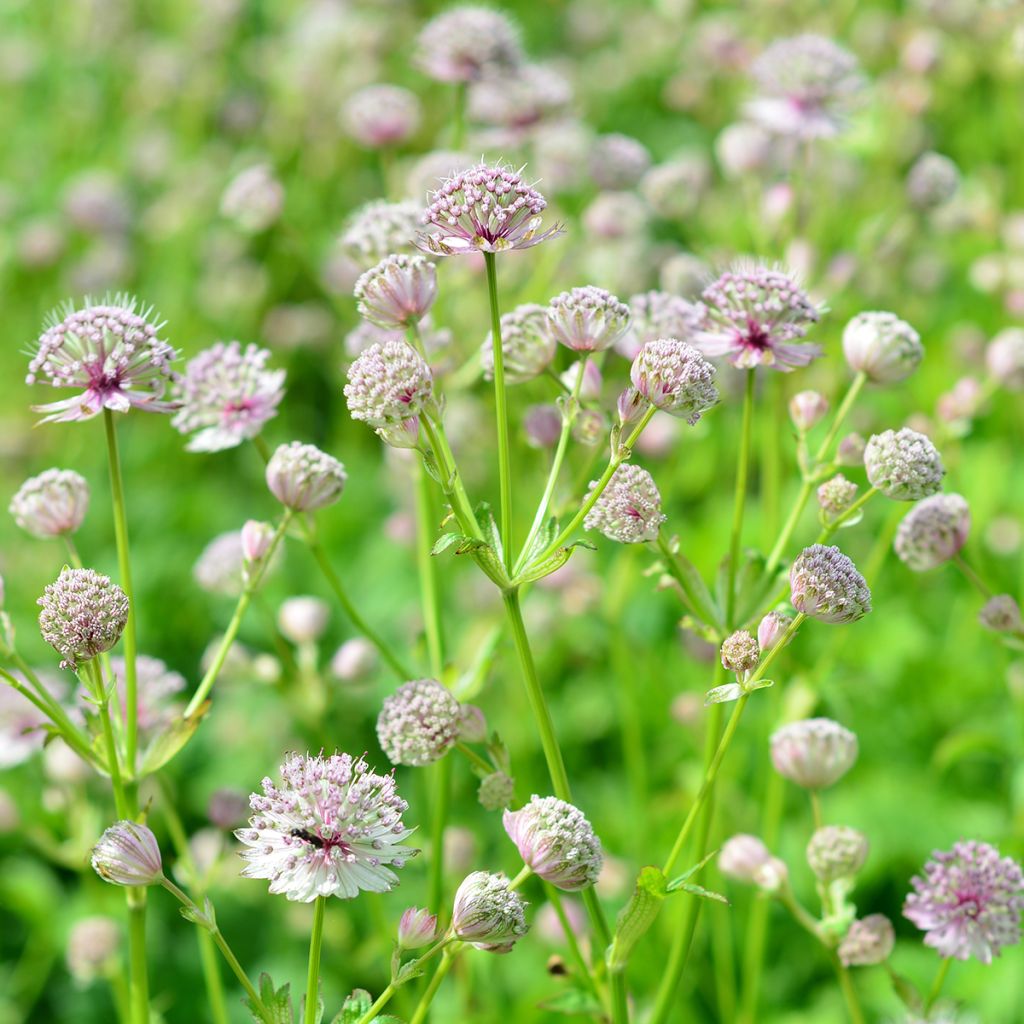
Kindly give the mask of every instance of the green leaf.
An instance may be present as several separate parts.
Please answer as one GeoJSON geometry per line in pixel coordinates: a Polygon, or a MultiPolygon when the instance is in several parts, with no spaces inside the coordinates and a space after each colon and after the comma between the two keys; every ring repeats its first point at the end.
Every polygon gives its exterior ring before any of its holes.
{"type": "Polygon", "coordinates": [[[191,739],[202,719],[211,706],[211,701],[205,701],[191,716],[175,720],[167,729],[157,735],[150,743],[143,757],[139,773],[140,777],[153,774],[175,757],[191,739]]]}
{"type": "Polygon", "coordinates": [[[714,900],[729,905],[729,900],[723,895],[707,889],[697,884],[686,882],[682,882],[675,891],[683,891],[700,898],[714,900]]]}
{"type": "Polygon", "coordinates": [[[545,577],[556,571],[566,563],[575,548],[585,548],[589,550],[596,550],[596,546],[590,542],[581,539],[557,549],[553,554],[543,561],[535,564],[527,563],[525,567],[516,577],[516,583],[520,584],[531,582],[545,577]]]}
{"type": "Polygon", "coordinates": [[[918,989],[906,978],[890,970],[889,975],[895,993],[904,1005],[914,1014],[920,1014],[923,1010],[924,1001],[918,989]]]}
{"type": "Polygon", "coordinates": [[[243,1001],[249,1011],[258,1024],[294,1024],[294,1020],[290,990],[290,986],[287,982],[280,989],[276,989],[270,975],[262,972],[259,979],[259,996],[267,1015],[263,1016],[247,997],[243,1001]]]}
{"type": "Polygon", "coordinates": [[[719,851],[713,850],[699,862],[668,883],[667,887],[667,891],[671,892],[680,887],[685,882],[703,868],[715,855],[719,851]]]}
{"type": "Polygon", "coordinates": [[[607,955],[607,964],[610,971],[620,972],[624,969],[635,946],[652,925],[660,910],[661,905],[668,894],[665,875],[658,867],[646,866],[639,873],[634,890],[629,901],[618,917],[615,936],[607,955]]]}
{"type": "Polygon", "coordinates": [[[679,549],[678,538],[673,538],[669,543],[669,549],[672,555],[668,567],[669,574],[678,582],[693,613],[701,620],[715,629],[718,634],[725,634],[725,627],[723,617],[718,605],[697,569],[679,549]]]}
{"type": "Polygon", "coordinates": [[[710,689],[705,695],[704,707],[719,703],[731,702],[739,699],[743,694],[743,688],[737,683],[730,683],[710,689]]]}
{"type": "Polygon", "coordinates": [[[369,992],[362,989],[356,989],[346,998],[339,1012],[333,1019],[332,1024],[356,1024],[371,1008],[373,1000],[369,992]]]}
{"type": "Polygon", "coordinates": [[[767,688],[775,685],[773,680],[762,678],[744,684],[744,692],[750,693],[760,689],[767,688]]]}
{"type": "Polygon", "coordinates": [[[568,988],[538,1004],[539,1008],[554,1013],[569,1015],[580,1015],[600,1017],[603,1015],[603,1008],[599,1001],[588,991],[578,988],[568,988]]]}
{"type": "Polygon", "coordinates": [[[474,508],[474,514],[486,540],[487,544],[491,547],[501,562],[504,556],[502,538],[490,504],[482,501],[474,508]]]}
{"type": "Polygon", "coordinates": [[[431,555],[436,556],[443,553],[454,544],[468,540],[464,535],[455,533],[444,533],[435,542],[431,550],[431,555]]]}

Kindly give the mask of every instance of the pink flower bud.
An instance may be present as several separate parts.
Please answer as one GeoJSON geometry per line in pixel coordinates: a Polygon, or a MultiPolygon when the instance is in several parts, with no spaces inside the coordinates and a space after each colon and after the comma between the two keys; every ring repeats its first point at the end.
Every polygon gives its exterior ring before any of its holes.
{"type": "Polygon", "coordinates": [[[764,616],[759,624],[757,632],[758,642],[763,652],[770,650],[781,638],[792,621],[790,617],[782,613],[773,611],[764,616]]]}
{"type": "Polygon", "coordinates": [[[437,916],[424,908],[410,907],[403,913],[398,926],[398,944],[401,949],[411,950],[425,946],[434,940],[437,930],[437,916]]]}
{"type": "Polygon", "coordinates": [[[249,519],[244,525],[241,531],[241,540],[243,557],[247,563],[252,564],[257,563],[263,559],[269,548],[274,532],[273,527],[268,523],[249,519]]]}
{"type": "Polygon", "coordinates": [[[829,404],[826,398],[818,392],[811,390],[806,390],[797,393],[791,399],[789,405],[789,411],[792,422],[798,430],[803,432],[811,430],[828,412],[829,404]]]}
{"type": "Polygon", "coordinates": [[[464,703],[461,707],[459,725],[459,741],[469,743],[482,743],[487,740],[488,732],[487,722],[483,712],[479,707],[464,703]]]}
{"type": "Polygon", "coordinates": [[[147,886],[158,882],[162,877],[162,859],[157,841],[151,830],[146,826],[132,821],[122,820],[110,827],[104,832],[92,853],[91,863],[94,869],[104,880],[114,884],[126,886],[147,886]]]}

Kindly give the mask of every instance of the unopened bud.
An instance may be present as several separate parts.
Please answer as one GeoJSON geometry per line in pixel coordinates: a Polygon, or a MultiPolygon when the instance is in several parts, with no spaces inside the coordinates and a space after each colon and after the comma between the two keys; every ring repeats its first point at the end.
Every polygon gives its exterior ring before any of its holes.
{"type": "Polygon", "coordinates": [[[829,404],[826,398],[818,392],[811,390],[805,390],[794,395],[789,402],[789,413],[794,426],[803,433],[810,430],[821,421],[828,411],[829,404]]]}
{"type": "Polygon", "coordinates": [[[162,860],[156,837],[147,826],[131,821],[122,820],[107,829],[93,850],[91,860],[92,866],[100,877],[113,884],[128,886],[147,886],[158,882],[162,877],[162,860]]]}
{"type": "Polygon", "coordinates": [[[814,833],[807,847],[807,860],[816,877],[826,884],[841,879],[853,877],[860,871],[866,860],[868,852],[868,840],[860,831],[846,826],[825,826],[814,833]]]}
{"type": "Polygon", "coordinates": [[[426,946],[434,940],[437,930],[437,916],[425,908],[410,907],[403,913],[398,926],[398,944],[400,949],[410,950],[426,946]]]}
{"type": "Polygon", "coordinates": [[[264,557],[269,549],[274,533],[274,529],[269,523],[253,520],[248,520],[241,529],[241,541],[243,557],[246,563],[251,565],[260,562],[264,557]]]}
{"type": "Polygon", "coordinates": [[[789,627],[792,621],[790,617],[780,612],[773,611],[765,615],[759,623],[757,634],[758,643],[763,653],[776,645],[789,627]]]}

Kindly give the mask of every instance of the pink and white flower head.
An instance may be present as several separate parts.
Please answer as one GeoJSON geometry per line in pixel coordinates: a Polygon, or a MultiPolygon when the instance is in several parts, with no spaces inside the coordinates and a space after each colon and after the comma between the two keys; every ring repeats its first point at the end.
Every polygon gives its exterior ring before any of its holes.
{"type": "Polygon", "coordinates": [[[289,597],[280,606],[277,617],[278,629],[287,640],[299,646],[313,644],[321,638],[327,628],[330,617],[330,607],[326,602],[317,597],[306,595],[289,597]]]}
{"type": "Polygon", "coordinates": [[[990,597],[978,612],[978,621],[981,626],[993,632],[1011,634],[1020,633],[1024,627],[1024,621],[1019,604],[1011,594],[998,594],[990,597]]]}
{"type": "Polygon", "coordinates": [[[265,476],[268,488],[277,500],[287,508],[300,512],[313,512],[336,502],[340,498],[347,480],[347,475],[341,462],[313,445],[295,441],[278,447],[267,464],[265,476]]]}
{"type": "Polygon", "coordinates": [[[828,884],[838,880],[852,878],[863,868],[870,850],[867,836],[852,827],[839,825],[826,825],[816,830],[809,841],[806,852],[808,864],[819,881],[828,884]]]}
{"type": "Polygon", "coordinates": [[[418,129],[421,119],[421,106],[418,97],[408,89],[388,84],[378,84],[364,87],[353,93],[345,102],[342,112],[342,122],[349,135],[363,146],[374,149],[398,145],[408,140],[418,129]]]}
{"type": "Polygon", "coordinates": [[[746,116],[773,133],[803,140],[830,138],[838,135],[865,84],[856,57],[831,40],[817,34],[805,34],[773,42],[753,63],[752,70],[758,93],[745,107],[746,116]]]}
{"type": "Polygon", "coordinates": [[[243,876],[270,880],[270,892],[297,902],[311,902],[319,896],[355,897],[360,891],[389,892],[400,881],[394,870],[420,851],[401,844],[413,833],[401,821],[408,804],[398,796],[393,775],[381,776],[370,770],[365,760],[345,754],[312,757],[295,754],[281,766],[281,785],[266,777],[262,783],[262,792],[249,797],[253,814],[248,827],[234,832],[245,847],[243,876]]]}
{"type": "Polygon", "coordinates": [[[363,205],[353,212],[344,225],[339,240],[342,251],[361,267],[370,268],[390,254],[409,253],[414,250],[414,240],[420,227],[421,204],[408,200],[394,203],[383,200],[374,200],[363,205]]]}
{"type": "Polygon", "coordinates": [[[431,308],[436,298],[437,290],[436,267],[421,255],[392,254],[386,257],[375,266],[360,276],[355,285],[354,293],[360,315],[372,323],[386,330],[404,330],[419,323],[431,308]]]}
{"type": "Polygon", "coordinates": [[[427,908],[410,907],[403,913],[398,926],[398,945],[400,949],[407,950],[420,948],[429,944],[434,941],[437,933],[437,914],[431,914],[427,908]]]}
{"type": "Polygon", "coordinates": [[[125,295],[118,295],[99,305],[87,300],[83,308],[76,310],[69,305],[53,315],[35,346],[25,381],[30,385],[45,379],[53,388],[75,388],[81,393],[60,401],[32,407],[34,411],[46,414],[41,422],[79,421],[94,417],[105,409],[115,412],[127,412],[133,408],[166,414],[177,408],[173,402],[162,400],[167,387],[176,378],[172,366],[178,353],[158,335],[163,323],[157,321],[152,309],[139,307],[135,299],[125,295]]]}
{"type": "Polygon", "coordinates": [[[463,6],[445,11],[428,22],[419,33],[415,62],[425,74],[438,81],[453,83],[476,81],[486,72],[513,69],[522,62],[523,56],[518,29],[504,13],[487,7],[463,6]]]}
{"type": "Polygon", "coordinates": [[[784,886],[788,879],[788,870],[784,862],[774,856],[760,838],[749,834],[737,834],[724,843],[718,857],[718,866],[723,875],[743,883],[754,885],[767,892],[776,892],[784,886]]]}
{"type": "Polygon", "coordinates": [[[516,846],[524,862],[536,875],[563,891],[577,891],[592,886],[600,875],[603,859],[601,844],[590,823],[578,808],[557,798],[532,795],[530,802],[518,811],[504,810],[503,824],[507,834],[516,846]]]}
{"type": "Polygon", "coordinates": [[[597,137],[591,149],[589,162],[593,180],[602,189],[618,190],[629,189],[637,184],[651,165],[652,159],[649,151],[638,139],[619,133],[611,133],[597,137]]]}
{"type": "Polygon", "coordinates": [[[912,206],[920,210],[933,210],[950,201],[956,194],[960,185],[960,172],[955,162],[948,157],[935,152],[925,152],[915,161],[908,174],[906,184],[907,196],[912,206]]]}
{"type": "Polygon", "coordinates": [[[371,642],[362,637],[352,637],[340,645],[331,659],[330,666],[332,675],[339,680],[348,683],[355,683],[363,681],[372,673],[378,663],[378,652],[371,642]]]}
{"type": "Polygon", "coordinates": [[[792,617],[777,611],[770,611],[762,618],[757,628],[757,639],[762,652],[766,652],[779,643],[792,623],[792,617]]]}
{"type": "Polygon", "coordinates": [[[908,377],[917,369],[925,353],[918,331],[891,312],[863,312],[852,318],[844,328],[842,341],[844,355],[850,368],[857,372],[862,372],[873,382],[883,384],[895,383],[908,377]]]}
{"type": "Polygon", "coordinates": [[[477,871],[467,876],[460,885],[454,897],[451,930],[456,938],[471,943],[476,949],[503,954],[511,951],[516,941],[526,935],[528,928],[525,918],[526,902],[510,887],[506,875],[477,871]]]}
{"type": "Polygon", "coordinates": [[[539,64],[527,64],[506,72],[490,73],[474,82],[469,90],[468,105],[469,118],[474,122],[506,130],[505,135],[511,140],[523,137],[528,131],[567,106],[572,101],[572,88],[568,80],[556,70],[539,64]]]}
{"type": "Polygon", "coordinates": [[[421,414],[431,400],[433,383],[431,371],[424,359],[412,347],[401,339],[372,345],[357,357],[349,368],[344,393],[351,417],[377,428],[391,428],[421,414]]]}
{"type": "Polygon", "coordinates": [[[1007,390],[1012,391],[1024,390],[1024,328],[1009,327],[996,334],[987,347],[985,354],[986,365],[989,372],[996,381],[1007,390]]]}
{"type": "Polygon", "coordinates": [[[241,551],[244,565],[247,569],[258,565],[266,555],[272,543],[275,530],[268,522],[253,520],[247,520],[240,532],[241,551]]]}
{"type": "Polygon", "coordinates": [[[171,423],[182,434],[194,434],[185,447],[192,452],[216,452],[234,447],[257,436],[266,422],[275,416],[284,394],[285,370],[268,370],[269,350],[250,344],[243,349],[238,340],[227,343],[219,342],[189,360],[174,392],[181,406],[171,423]]]}
{"type": "Polygon", "coordinates": [[[278,220],[283,210],[285,197],[284,187],[275,175],[269,164],[260,163],[242,171],[233,178],[222,195],[220,206],[221,213],[244,231],[253,234],[265,231],[278,220]]]}
{"type": "Polygon", "coordinates": [[[966,499],[956,493],[940,493],[926,499],[915,505],[900,522],[894,543],[894,548],[899,559],[912,570],[918,572],[930,570],[953,558],[965,545],[970,529],[970,510],[966,499]]]}
{"type": "Polygon", "coordinates": [[[822,353],[819,346],[797,342],[819,318],[821,312],[790,274],[759,263],[738,264],[704,289],[702,296],[705,309],[704,324],[694,337],[694,343],[707,357],[726,356],[735,367],[746,369],[764,366],[787,372],[810,363],[822,353]]]}
{"type": "Polygon", "coordinates": [[[915,501],[932,496],[940,489],[945,470],[940,454],[927,436],[906,427],[898,431],[888,430],[869,438],[864,455],[864,464],[869,482],[888,498],[898,501],[915,501]]]}
{"type": "MultiPolygon", "coordinates": [[[[503,315],[500,320],[504,374],[506,383],[511,384],[523,383],[540,375],[553,362],[558,344],[548,328],[547,309],[537,304],[524,304],[503,315]]],[[[494,360],[492,332],[489,332],[480,349],[481,363],[485,379],[493,380],[494,360]]]]}
{"type": "Polygon", "coordinates": [[[423,213],[422,223],[429,226],[428,233],[420,233],[416,243],[421,249],[443,256],[480,252],[495,253],[531,247],[564,232],[558,224],[540,233],[541,215],[547,204],[543,196],[522,180],[520,173],[501,165],[489,166],[483,163],[447,179],[431,197],[431,203],[423,213]]]}
{"type": "Polygon", "coordinates": [[[937,950],[942,957],[963,960],[973,958],[987,964],[1006,947],[1018,944],[1021,936],[1021,913],[1024,908],[1024,875],[1019,864],[1009,857],[1000,857],[998,850],[990,844],[974,841],[960,841],[949,851],[937,851],[925,866],[923,875],[910,879],[913,890],[906,898],[903,915],[925,932],[925,944],[937,950]]]}
{"type": "MultiPolygon", "coordinates": [[[[608,484],[584,519],[584,527],[589,530],[596,529],[609,539],[623,543],[640,543],[657,539],[660,528],[666,517],[661,511],[660,494],[652,477],[644,468],[625,462],[616,469],[608,484]]],[[[597,485],[593,481],[591,491],[597,485]]]]}
{"type": "Polygon", "coordinates": [[[209,593],[227,596],[236,596],[240,593],[244,584],[245,556],[241,531],[231,530],[217,535],[206,545],[193,566],[193,578],[199,587],[209,593]]]}
{"type": "Polygon", "coordinates": [[[445,686],[432,678],[406,682],[384,701],[376,725],[377,736],[382,749],[392,764],[421,767],[439,760],[452,748],[459,739],[461,727],[461,705],[445,686]]]}
{"type": "Polygon", "coordinates": [[[809,390],[804,390],[793,395],[788,405],[791,421],[798,431],[805,432],[810,430],[820,422],[828,412],[829,406],[828,400],[817,391],[809,390]]]}
{"type": "Polygon", "coordinates": [[[48,584],[37,603],[41,608],[39,623],[42,638],[62,656],[61,667],[75,670],[81,662],[89,661],[112,648],[121,637],[129,617],[129,601],[124,591],[108,577],[89,569],[64,567],[55,583],[48,584]]]}
{"type": "Polygon", "coordinates": [[[871,914],[852,923],[837,949],[838,956],[844,966],[870,966],[882,963],[891,955],[895,942],[895,935],[892,923],[884,914],[871,914]]]}
{"type": "Polygon", "coordinates": [[[69,932],[66,953],[66,962],[69,973],[75,981],[83,985],[90,984],[93,980],[106,974],[116,962],[115,958],[121,942],[121,928],[116,920],[102,916],[91,916],[76,921],[69,932]]]}
{"type": "MultiPolygon", "coordinates": [[[[11,686],[5,685],[0,688],[0,770],[23,763],[43,748],[52,749],[49,718],[11,686]]],[[[38,676],[46,689],[58,703],[63,704],[68,696],[67,687],[57,673],[39,672],[38,676]]]]}
{"type": "Polygon", "coordinates": [[[615,345],[627,331],[632,320],[629,307],[605,289],[590,285],[571,289],[552,298],[547,309],[548,330],[557,342],[576,352],[590,352],[603,351],[615,345]]]}
{"type": "Polygon", "coordinates": [[[791,603],[796,610],[819,621],[829,623],[850,623],[858,620],[871,611],[871,594],[866,582],[852,561],[838,547],[815,544],[805,549],[794,562],[790,571],[791,603]]]}
{"type": "Polygon", "coordinates": [[[9,510],[18,526],[37,538],[51,538],[73,533],[80,527],[88,509],[90,493],[87,481],[75,471],[53,468],[26,480],[11,499],[9,510]]]}
{"type": "Polygon", "coordinates": [[[689,343],[702,324],[704,311],[701,306],[669,292],[653,290],[631,296],[629,303],[631,318],[629,330],[615,345],[616,352],[632,361],[646,343],[662,338],[672,338],[689,343]]]}
{"type": "Polygon", "coordinates": [[[637,392],[658,409],[684,419],[691,425],[696,424],[703,413],[719,401],[719,393],[714,383],[715,369],[695,347],[674,338],[659,338],[646,343],[634,359],[630,374],[632,383],[637,392]]]}
{"type": "Polygon", "coordinates": [[[163,877],[161,853],[155,835],[147,826],[133,821],[121,820],[105,830],[92,852],[91,863],[93,868],[100,877],[113,884],[125,886],[146,886],[156,883],[163,877]]]}
{"type": "Polygon", "coordinates": [[[810,718],[782,726],[770,737],[770,752],[774,767],[784,778],[806,789],[819,790],[833,785],[851,769],[858,756],[858,743],[856,734],[829,718],[810,718]]]}

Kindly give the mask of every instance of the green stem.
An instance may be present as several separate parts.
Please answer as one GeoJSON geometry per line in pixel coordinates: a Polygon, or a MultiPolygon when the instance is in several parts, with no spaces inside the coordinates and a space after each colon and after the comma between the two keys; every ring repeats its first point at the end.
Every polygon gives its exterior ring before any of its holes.
{"type": "Polygon", "coordinates": [[[98,665],[94,659],[85,664],[84,673],[91,678],[93,697],[96,701],[106,749],[107,767],[110,777],[114,795],[116,811],[119,819],[126,820],[130,815],[124,791],[117,747],[110,716],[109,700],[105,691],[104,681],[98,665]]]}
{"type": "Polygon", "coordinates": [[[512,891],[517,889],[534,874],[530,866],[524,865],[513,879],[508,883],[508,889],[512,891]]]}
{"type": "Polygon", "coordinates": [[[323,896],[317,896],[314,906],[314,918],[310,943],[305,1004],[303,1019],[305,1024],[317,1024],[319,997],[319,978],[325,906],[327,898],[323,896]]]}
{"type": "Polygon", "coordinates": [[[604,1002],[602,995],[590,966],[583,955],[574,931],[565,909],[559,890],[546,882],[544,886],[548,899],[552,906],[561,925],[569,952],[585,985],[599,1002],[604,1002]]]}
{"type": "Polygon", "coordinates": [[[62,534],[70,564],[73,568],[82,569],[83,565],[81,558],[73,539],[70,534],[62,534]]]}
{"type": "Polygon", "coordinates": [[[436,914],[442,906],[444,895],[444,840],[451,800],[452,775],[453,761],[451,757],[443,757],[434,767],[432,778],[434,785],[433,824],[431,838],[431,857],[428,890],[428,907],[436,914]]]}
{"type": "Polygon", "coordinates": [[[824,527],[815,543],[824,544],[841,528],[843,524],[851,519],[880,491],[875,487],[871,487],[834,520],[824,527]]]}
{"type": "Polygon", "coordinates": [[[484,253],[491,319],[494,388],[497,425],[500,519],[500,527],[503,550],[503,560],[507,570],[513,565],[512,541],[512,503],[511,452],[507,398],[503,360],[503,348],[498,298],[495,253],[484,253]]]}
{"type": "Polygon", "coordinates": [[[992,591],[980,576],[963,557],[959,552],[953,556],[953,562],[965,577],[979,592],[986,600],[992,596],[992,591]]]}
{"type": "Polygon", "coordinates": [[[755,378],[755,370],[749,369],[746,376],[739,454],[735,488],[733,518],[730,539],[726,601],[726,624],[731,628],[734,624],[736,597],[736,584],[748,481],[755,378]]]}
{"type": "Polygon", "coordinates": [[[679,584],[685,604],[696,617],[714,628],[719,635],[725,635],[725,625],[721,620],[721,614],[715,605],[694,566],[685,556],[673,550],[671,545],[663,531],[659,531],[657,546],[664,560],[667,573],[679,584]]]}
{"type": "Polygon", "coordinates": [[[867,381],[867,375],[863,372],[858,372],[855,376],[837,411],[828,431],[815,454],[814,460],[816,464],[820,463],[829,453],[838,433],[867,381]]]}
{"type": "Polygon", "coordinates": [[[779,525],[781,474],[780,440],[786,436],[786,397],[783,385],[784,374],[766,374],[767,396],[768,428],[764,430],[761,444],[762,512],[764,537],[769,538],[776,536],[779,525]]]}
{"type": "Polygon", "coordinates": [[[492,774],[494,770],[493,766],[469,746],[462,742],[457,742],[456,747],[471,763],[486,774],[492,774]]]}
{"type": "Polygon", "coordinates": [[[308,547],[339,603],[356,629],[371,642],[398,677],[403,680],[409,680],[416,677],[401,662],[382,638],[363,618],[356,609],[312,528],[308,527],[304,531],[305,541],[308,547]]]}
{"type": "Polygon", "coordinates": [[[926,1015],[931,1011],[940,996],[953,960],[947,957],[942,959],[935,978],[930,988],[927,998],[925,1002],[924,1011],[926,1015]]]}
{"type": "Polygon", "coordinates": [[[849,971],[838,959],[833,952],[832,956],[839,983],[847,1009],[852,1024],[865,1024],[865,1018],[861,1009],[854,985],[849,971]]]}
{"type": "Polygon", "coordinates": [[[453,513],[465,534],[478,539],[482,539],[482,533],[464,486],[442,424],[439,419],[436,423],[425,413],[420,419],[421,427],[433,452],[442,481],[441,485],[443,492],[448,499],[453,513]]]}
{"type": "Polygon", "coordinates": [[[117,436],[113,415],[108,408],[103,411],[108,456],[115,537],[119,567],[120,585],[129,599],[129,613],[123,636],[124,640],[126,724],[125,733],[125,762],[133,775],[135,770],[138,738],[137,721],[137,635],[136,631],[137,611],[132,583],[126,509],[117,436]]]}
{"type": "Polygon", "coordinates": [[[126,892],[129,920],[129,994],[134,1024],[149,1024],[149,991],[146,952],[146,894],[144,889],[128,888],[126,892]]]}
{"type": "Polygon", "coordinates": [[[397,990],[397,986],[392,982],[387,986],[365,1014],[360,1017],[356,1024],[372,1024],[381,1010],[385,1008],[397,990]]]}
{"type": "Polygon", "coordinates": [[[455,953],[452,949],[446,949],[434,973],[417,1006],[409,1024],[423,1024],[432,1002],[444,979],[452,965],[455,953]]]}
{"type": "Polygon", "coordinates": [[[812,814],[815,830],[820,830],[824,825],[820,793],[818,790],[812,789],[808,791],[809,793],[810,801],[812,809],[812,814]]]}

